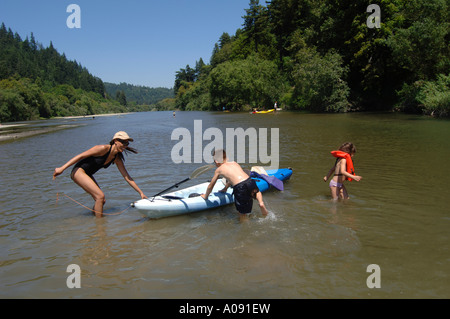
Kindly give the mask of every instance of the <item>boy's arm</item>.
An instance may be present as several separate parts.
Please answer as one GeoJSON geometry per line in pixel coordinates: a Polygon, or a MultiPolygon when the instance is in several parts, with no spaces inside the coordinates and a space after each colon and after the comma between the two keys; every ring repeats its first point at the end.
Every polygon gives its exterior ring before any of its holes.
{"type": "Polygon", "coordinates": [[[215,173],[211,181],[206,190],[206,193],[202,194],[201,197],[206,200],[212,191],[219,177],[219,169],[220,168],[216,169],[215,173]]]}
{"type": "Polygon", "coordinates": [[[226,192],[227,190],[231,185],[231,183],[227,181],[223,189],[219,191],[222,192],[226,192]]]}
{"type": "Polygon", "coordinates": [[[264,216],[268,215],[268,212],[263,201],[263,198],[261,192],[258,192],[256,195],[256,199],[258,200],[260,208],[261,211],[264,216]]]}

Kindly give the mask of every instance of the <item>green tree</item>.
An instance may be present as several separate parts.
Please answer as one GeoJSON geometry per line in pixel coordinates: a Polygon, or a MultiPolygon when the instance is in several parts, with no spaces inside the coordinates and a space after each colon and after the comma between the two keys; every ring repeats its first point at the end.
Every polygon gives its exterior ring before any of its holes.
{"type": "Polygon", "coordinates": [[[301,16],[301,5],[302,1],[298,0],[273,0],[268,2],[267,8],[268,10],[268,18],[272,32],[275,36],[279,62],[282,66],[283,62],[283,58],[288,55],[287,48],[290,46],[289,41],[291,34],[299,27],[301,16]]]}
{"type": "Polygon", "coordinates": [[[218,44],[220,49],[224,47],[227,44],[232,42],[231,36],[226,32],[224,32],[219,39],[219,43],[218,44]]]}
{"type": "Polygon", "coordinates": [[[117,91],[116,94],[116,100],[121,104],[119,105],[126,106],[127,106],[127,101],[126,96],[124,92],[125,91],[117,91]]]}
{"type": "Polygon", "coordinates": [[[276,99],[277,100],[284,90],[284,83],[278,71],[276,64],[270,61],[264,60],[255,55],[251,55],[247,59],[222,63],[212,70],[210,74],[210,90],[212,102],[216,109],[220,109],[224,106],[228,106],[236,109],[241,109],[246,106],[249,107],[271,107],[276,99]]]}
{"type": "Polygon", "coordinates": [[[442,0],[433,0],[423,1],[415,0],[406,3],[402,13],[404,17],[405,28],[399,28],[396,32],[391,34],[387,42],[392,51],[396,63],[407,70],[410,75],[408,82],[420,80],[433,80],[438,73],[446,73],[450,68],[450,47],[449,43],[450,35],[450,26],[448,10],[449,10],[448,1],[442,0]]]}
{"type": "Polygon", "coordinates": [[[258,53],[258,46],[262,40],[264,36],[265,29],[267,24],[267,15],[264,7],[259,4],[259,0],[250,0],[250,8],[245,10],[247,14],[243,17],[244,21],[244,31],[247,37],[247,41],[254,44],[254,51],[258,53]]]}
{"type": "Polygon", "coordinates": [[[192,83],[195,81],[196,75],[195,69],[191,68],[188,64],[185,69],[180,69],[180,70],[176,72],[174,88],[175,94],[177,94],[179,89],[182,84],[182,82],[192,83]]]}
{"type": "Polygon", "coordinates": [[[435,81],[417,81],[411,84],[404,84],[402,89],[399,92],[399,102],[396,106],[401,110],[407,112],[420,113],[429,114],[438,117],[450,116],[450,75],[439,74],[435,81]]]}
{"type": "Polygon", "coordinates": [[[23,99],[23,98],[19,93],[9,89],[0,89],[0,122],[19,121],[25,120],[29,120],[35,118],[37,114],[31,110],[26,104],[23,99]]]}
{"type": "Polygon", "coordinates": [[[342,58],[337,52],[331,52],[322,57],[314,48],[304,48],[299,51],[296,56],[296,62],[293,68],[292,75],[295,84],[293,98],[293,102],[296,108],[317,112],[332,112],[347,111],[349,106],[348,99],[350,89],[345,81],[346,68],[342,66],[342,58]]]}

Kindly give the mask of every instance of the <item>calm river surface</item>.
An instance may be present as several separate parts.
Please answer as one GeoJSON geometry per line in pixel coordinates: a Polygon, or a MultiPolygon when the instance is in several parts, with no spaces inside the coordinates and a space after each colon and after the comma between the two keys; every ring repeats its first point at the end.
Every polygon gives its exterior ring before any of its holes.
{"type": "MultiPolygon", "coordinates": [[[[75,125],[68,129],[0,143],[0,298],[411,298],[450,298],[450,201],[448,179],[450,175],[450,121],[399,114],[353,114],[319,115],[285,112],[270,114],[183,112],[150,112],[116,116],[31,122],[29,126],[75,125]],[[250,221],[241,224],[233,206],[176,217],[154,220],[144,218],[134,207],[119,215],[95,218],[83,207],[57,193],[63,193],[92,208],[93,200],[70,180],[70,169],[53,181],[52,171],[77,154],[95,145],[108,143],[116,131],[124,130],[136,140],[132,145],[140,152],[126,157],[126,168],[148,197],[189,176],[201,163],[173,164],[171,150],[177,142],[170,139],[175,128],[186,127],[194,134],[194,120],[202,120],[202,129],[219,128],[224,132],[229,128],[279,128],[280,167],[292,167],[294,171],[283,192],[272,191],[263,195],[270,214],[264,219],[255,205],[250,221]],[[355,167],[363,181],[346,183],[351,199],[332,203],[328,185],[322,178],[335,162],[330,152],[348,140],[356,144],[355,167]],[[77,264],[81,269],[81,289],[68,289],[66,282],[68,277],[67,266],[77,264]],[[366,281],[371,273],[366,270],[373,263],[380,267],[381,288],[369,289],[366,281]]],[[[123,211],[139,196],[123,179],[115,166],[97,173],[96,178],[107,196],[105,212],[112,214],[123,211]]],[[[189,186],[212,177],[211,171],[184,185],[189,186]]]]}

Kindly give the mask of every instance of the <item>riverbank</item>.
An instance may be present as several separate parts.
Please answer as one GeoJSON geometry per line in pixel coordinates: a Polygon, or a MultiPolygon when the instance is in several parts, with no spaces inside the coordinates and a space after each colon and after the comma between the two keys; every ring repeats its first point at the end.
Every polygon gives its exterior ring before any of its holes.
{"type": "MultiPolygon", "coordinates": [[[[32,124],[36,122],[32,122],[28,123],[12,123],[0,124],[0,142],[5,142],[33,136],[57,131],[64,129],[71,128],[78,126],[79,125],[73,124],[61,124],[52,126],[50,125],[45,127],[39,126],[34,127],[32,124]]],[[[52,118],[51,120],[64,119],[71,120],[80,119],[84,119],[109,116],[121,116],[132,113],[112,113],[110,114],[101,114],[81,116],[73,116],[52,118]]]]}
{"type": "Polygon", "coordinates": [[[58,125],[53,127],[39,128],[33,129],[33,128],[26,130],[22,131],[10,130],[3,131],[2,129],[6,127],[7,128],[22,127],[27,125],[2,125],[0,128],[0,142],[4,142],[33,136],[48,133],[57,131],[69,128],[75,127],[78,125],[58,125]]]}
{"type": "Polygon", "coordinates": [[[131,114],[134,112],[128,112],[126,113],[112,113],[100,114],[92,115],[76,116],[58,117],[51,118],[54,119],[73,119],[92,118],[98,117],[113,116],[121,116],[131,114]]]}

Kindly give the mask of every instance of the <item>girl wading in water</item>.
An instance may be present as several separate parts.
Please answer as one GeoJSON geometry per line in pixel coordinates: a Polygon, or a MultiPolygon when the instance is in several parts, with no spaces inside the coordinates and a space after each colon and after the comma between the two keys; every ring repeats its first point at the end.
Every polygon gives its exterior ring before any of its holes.
{"type": "Polygon", "coordinates": [[[332,151],[331,154],[337,158],[335,164],[324,178],[325,183],[329,179],[331,175],[334,175],[332,179],[329,184],[330,189],[333,200],[337,200],[340,198],[345,199],[349,198],[347,191],[343,183],[346,180],[350,181],[354,180],[359,182],[363,177],[355,175],[352,158],[356,152],[356,148],[353,143],[348,142],[343,144],[342,144],[338,151],[332,151]]]}
{"type": "Polygon", "coordinates": [[[124,163],[123,151],[128,152],[137,153],[136,150],[128,146],[133,140],[126,132],[120,131],[115,134],[109,145],[97,145],[86,151],[74,157],[61,167],[55,169],[53,175],[53,180],[57,176],[63,173],[65,169],[75,164],[71,174],[72,180],[92,196],[95,201],[93,211],[97,217],[103,216],[103,207],[106,201],[105,196],[93,176],[100,168],[107,168],[114,162],[122,175],[131,187],[139,193],[142,199],[147,198],[127,172],[124,163]]]}

